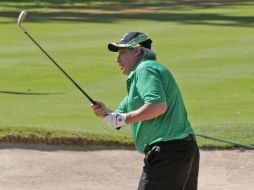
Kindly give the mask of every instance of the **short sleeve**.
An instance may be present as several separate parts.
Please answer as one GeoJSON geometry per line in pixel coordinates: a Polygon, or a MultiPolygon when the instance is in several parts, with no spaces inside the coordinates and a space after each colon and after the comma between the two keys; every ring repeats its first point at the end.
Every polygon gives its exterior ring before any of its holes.
{"type": "Polygon", "coordinates": [[[137,76],[137,88],[139,93],[145,104],[154,104],[161,103],[166,101],[165,93],[163,89],[163,86],[160,71],[154,68],[149,68],[143,68],[138,71],[137,76]]]}

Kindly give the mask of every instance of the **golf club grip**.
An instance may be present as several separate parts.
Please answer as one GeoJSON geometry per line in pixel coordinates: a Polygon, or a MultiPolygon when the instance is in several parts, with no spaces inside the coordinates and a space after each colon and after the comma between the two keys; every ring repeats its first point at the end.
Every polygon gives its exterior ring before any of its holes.
{"type": "Polygon", "coordinates": [[[60,65],[58,65],[56,61],[43,49],[32,37],[33,36],[30,36],[28,32],[24,31],[24,32],[37,46],[50,60],[54,63],[57,68],[61,70],[64,75],[77,87],[86,97],[93,105],[97,105],[97,103],[82,89],[65,71],[63,71],[65,70],[61,68],[60,65]]]}

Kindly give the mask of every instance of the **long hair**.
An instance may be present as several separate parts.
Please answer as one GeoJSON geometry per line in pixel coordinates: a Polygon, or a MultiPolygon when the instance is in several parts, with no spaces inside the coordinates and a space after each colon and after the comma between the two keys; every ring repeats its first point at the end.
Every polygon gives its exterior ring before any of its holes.
{"type": "Polygon", "coordinates": [[[142,53],[143,53],[143,57],[145,57],[149,59],[156,60],[157,58],[156,59],[156,54],[150,49],[143,47],[141,47],[142,53]]]}

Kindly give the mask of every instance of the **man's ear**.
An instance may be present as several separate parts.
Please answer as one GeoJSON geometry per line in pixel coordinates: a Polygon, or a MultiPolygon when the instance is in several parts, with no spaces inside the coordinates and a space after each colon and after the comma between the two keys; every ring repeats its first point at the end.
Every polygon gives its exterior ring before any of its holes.
{"type": "Polygon", "coordinates": [[[134,48],[134,52],[135,56],[140,56],[141,54],[142,49],[141,46],[138,46],[134,48]]]}

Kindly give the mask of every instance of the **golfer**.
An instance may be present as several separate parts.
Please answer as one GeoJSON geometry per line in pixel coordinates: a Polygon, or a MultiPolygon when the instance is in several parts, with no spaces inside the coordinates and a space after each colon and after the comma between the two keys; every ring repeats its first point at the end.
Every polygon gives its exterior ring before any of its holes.
{"type": "Polygon", "coordinates": [[[138,188],[138,190],[196,190],[198,185],[199,157],[199,150],[195,140],[194,133],[188,120],[186,111],[182,97],[179,89],[174,78],[168,69],[157,61],[155,53],[151,49],[152,39],[144,33],[138,32],[129,32],[123,36],[119,43],[108,43],[108,49],[113,52],[118,52],[117,62],[122,73],[128,76],[127,81],[127,90],[128,94],[122,101],[116,111],[111,111],[104,103],[97,101],[97,105],[91,105],[96,115],[103,118],[106,124],[113,128],[119,129],[127,124],[131,124],[132,133],[136,148],[140,152],[145,154],[144,165],[138,188]]]}

